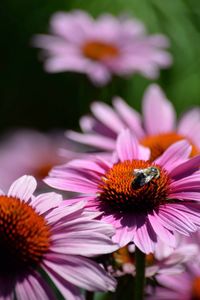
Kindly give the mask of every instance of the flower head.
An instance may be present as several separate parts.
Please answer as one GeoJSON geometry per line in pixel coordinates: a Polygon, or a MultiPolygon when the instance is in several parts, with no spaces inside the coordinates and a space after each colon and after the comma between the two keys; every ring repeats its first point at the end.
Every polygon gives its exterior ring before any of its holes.
{"type": "Polygon", "coordinates": [[[200,179],[199,167],[200,161],[200,155],[190,159],[191,146],[185,141],[180,141],[174,144],[165,151],[164,154],[154,161],[149,161],[150,155],[150,150],[139,145],[137,141],[131,134],[129,130],[125,130],[118,136],[116,147],[116,163],[111,163],[97,158],[93,160],[75,160],[64,166],[53,169],[49,177],[45,180],[47,184],[56,188],[85,194],[72,201],[78,201],[82,198],[88,200],[86,207],[90,210],[102,212],[101,219],[114,225],[117,231],[112,239],[122,247],[132,241],[138,247],[145,253],[149,253],[154,252],[158,239],[159,238],[170,246],[175,246],[176,239],[173,232],[177,232],[186,235],[196,230],[200,223],[199,215],[200,207],[197,203],[200,199],[199,187],[200,179]]]}
{"type": "Polygon", "coordinates": [[[196,108],[192,109],[184,114],[176,125],[176,114],[172,103],[168,101],[159,86],[152,84],[147,90],[144,96],[142,106],[143,116],[130,107],[120,98],[114,98],[113,103],[113,109],[104,103],[98,102],[94,102],[91,106],[93,116],[85,116],[80,119],[80,126],[84,132],[83,134],[70,131],[66,135],[74,141],[89,145],[96,149],[100,149],[106,151],[110,151],[114,150],[116,137],[124,128],[129,128],[132,132],[139,140],[142,145],[151,149],[151,160],[155,159],[163,153],[173,143],[186,138],[192,145],[192,150],[191,155],[193,156],[200,152],[200,138],[199,134],[200,130],[200,109],[196,108]]]}
{"type": "Polygon", "coordinates": [[[62,197],[55,193],[47,193],[41,194],[36,197],[32,195],[36,187],[36,180],[31,176],[23,176],[15,181],[11,186],[7,194],[1,192],[0,199],[0,218],[1,222],[0,231],[0,261],[1,265],[0,276],[1,288],[0,293],[1,299],[13,299],[14,295],[19,299],[55,299],[53,292],[40,274],[41,269],[48,274],[48,275],[66,299],[83,299],[77,286],[90,290],[113,290],[116,282],[96,263],[86,258],[100,254],[114,251],[117,247],[109,240],[113,232],[112,226],[93,219],[97,214],[85,213],[83,210],[84,203],[68,206],[64,204],[61,208],[62,197]]]}
{"type": "Polygon", "coordinates": [[[53,15],[50,23],[51,35],[39,35],[35,37],[34,44],[38,47],[44,49],[47,56],[45,64],[45,69],[49,72],[74,71],[87,74],[94,83],[99,85],[103,85],[110,81],[112,74],[121,75],[129,75],[137,72],[151,78],[157,77],[159,68],[168,67],[171,63],[171,56],[164,50],[168,45],[167,39],[161,35],[157,35],[147,36],[143,25],[136,20],[119,18],[118,19],[108,14],[100,16],[96,21],[84,11],[73,11],[69,13],[60,12],[53,15]]]}

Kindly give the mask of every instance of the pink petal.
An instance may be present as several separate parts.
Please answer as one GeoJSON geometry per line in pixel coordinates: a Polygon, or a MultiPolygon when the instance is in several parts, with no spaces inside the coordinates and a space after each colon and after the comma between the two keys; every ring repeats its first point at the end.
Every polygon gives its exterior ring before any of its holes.
{"type": "Polygon", "coordinates": [[[113,105],[117,112],[120,116],[123,121],[127,126],[130,130],[132,130],[135,135],[136,133],[137,138],[139,139],[143,137],[144,135],[144,131],[142,127],[142,123],[140,114],[127,104],[124,100],[119,97],[115,97],[113,100],[113,105]]]}
{"type": "Polygon", "coordinates": [[[178,127],[178,131],[179,133],[184,135],[185,136],[190,136],[194,131],[194,127],[195,127],[200,124],[200,108],[198,107],[196,107],[186,112],[179,121],[178,127]]]}
{"type": "Polygon", "coordinates": [[[88,193],[96,193],[97,191],[98,183],[98,179],[94,176],[88,172],[86,177],[91,177],[90,179],[84,178],[84,177],[81,173],[79,174],[75,174],[76,171],[78,173],[78,169],[74,169],[74,171],[72,174],[69,169],[65,172],[59,171],[55,169],[50,172],[50,177],[44,178],[44,182],[52,187],[66,191],[88,193]]]}
{"type": "Polygon", "coordinates": [[[164,227],[159,221],[159,217],[155,214],[148,214],[148,218],[150,222],[153,229],[158,236],[163,242],[167,244],[171,247],[175,247],[176,243],[176,240],[174,234],[169,230],[164,227]]]}
{"type": "Polygon", "coordinates": [[[199,170],[200,162],[200,155],[198,155],[194,157],[190,159],[189,159],[181,164],[178,165],[178,166],[171,170],[170,175],[172,178],[176,180],[189,176],[195,172],[199,170]]]}
{"type": "Polygon", "coordinates": [[[156,163],[162,166],[168,171],[173,173],[173,169],[178,165],[179,165],[187,159],[188,159],[192,149],[190,145],[187,141],[183,140],[181,141],[179,141],[171,145],[160,157],[155,160],[155,164],[156,163]]]}
{"type": "Polygon", "coordinates": [[[41,214],[42,214],[50,210],[59,206],[60,203],[61,205],[62,200],[62,196],[56,193],[52,192],[48,193],[41,194],[34,198],[31,204],[32,204],[32,206],[36,208],[37,211],[41,214]]]}
{"type": "Polygon", "coordinates": [[[83,144],[99,148],[100,149],[112,151],[115,147],[115,142],[113,139],[105,137],[101,135],[93,134],[83,134],[71,131],[67,131],[66,136],[70,139],[76,142],[83,143],[83,144]]]}
{"type": "Polygon", "coordinates": [[[8,192],[8,196],[15,197],[21,200],[28,201],[32,195],[36,188],[37,184],[37,183],[34,177],[30,176],[24,175],[12,183],[11,187],[10,187],[8,192]]]}
{"type": "Polygon", "coordinates": [[[62,277],[55,271],[57,268],[56,264],[53,269],[48,268],[47,266],[43,266],[44,269],[55,285],[63,295],[64,299],[71,300],[84,300],[84,296],[82,295],[81,294],[80,290],[75,286],[67,281],[64,277],[62,277]]]}
{"type": "Polygon", "coordinates": [[[35,274],[30,274],[22,281],[18,281],[16,285],[16,291],[17,299],[36,300],[40,299],[49,300],[56,300],[56,298],[53,292],[42,277],[37,273],[33,273],[35,274]]]}
{"type": "Polygon", "coordinates": [[[173,204],[169,205],[169,203],[166,207],[162,206],[159,209],[159,211],[157,215],[157,218],[159,218],[161,224],[165,227],[172,231],[177,231],[182,234],[187,235],[188,235],[189,232],[192,232],[196,230],[197,229],[195,225],[191,221],[185,213],[177,210],[176,211],[173,207],[173,204]]]}
{"type": "Polygon", "coordinates": [[[119,117],[111,107],[106,104],[102,102],[93,102],[91,106],[91,110],[96,118],[113,131],[117,133],[118,133],[126,127],[119,117]]]}
{"type": "Polygon", "coordinates": [[[152,83],[146,91],[143,100],[143,108],[144,122],[145,128],[148,134],[157,134],[166,132],[170,132],[175,129],[175,125],[176,117],[174,108],[170,101],[167,100],[166,97],[161,89],[158,85],[152,83]]]}
{"type": "MultiPolygon", "coordinates": [[[[80,227],[69,226],[69,230],[73,231],[71,233],[66,231],[67,229],[59,234],[54,234],[53,239],[52,237],[53,244],[51,247],[51,251],[58,253],[68,254],[75,255],[81,255],[89,257],[93,257],[96,255],[100,255],[110,253],[116,251],[119,247],[113,244],[109,236],[104,235],[107,233],[98,233],[98,231],[92,232],[92,226],[90,231],[86,229],[86,232],[80,231],[80,227]],[[74,231],[76,228],[76,232],[74,231]]],[[[85,229],[87,224],[90,228],[91,222],[86,222],[82,221],[83,227],[85,229]]],[[[96,230],[95,226],[93,230],[96,230]]]]}
{"type": "Polygon", "coordinates": [[[98,264],[86,258],[78,256],[66,255],[59,255],[55,254],[57,255],[48,256],[48,260],[44,260],[44,264],[49,274],[54,272],[56,269],[56,273],[63,279],[75,285],[91,291],[96,290],[101,291],[114,290],[116,282],[113,278],[106,273],[102,267],[98,266],[98,264]]]}
{"type": "Polygon", "coordinates": [[[117,152],[118,156],[121,162],[122,161],[129,160],[138,159],[139,151],[139,146],[138,142],[128,129],[124,130],[119,134],[116,144],[117,152]]]}
{"type": "Polygon", "coordinates": [[[143,252],[147,254],[152,253],[153,253],[155,249],[155,245],[157,241],[157,238],[155,233],[149,221],[145,221],[145,218],[143,218],[141,218],[138,225],[137,226],[134,237],[134,242],[137,247],[143,252]],[[143,223],[142,220],[142,219],[143,219],[143,223]]]}

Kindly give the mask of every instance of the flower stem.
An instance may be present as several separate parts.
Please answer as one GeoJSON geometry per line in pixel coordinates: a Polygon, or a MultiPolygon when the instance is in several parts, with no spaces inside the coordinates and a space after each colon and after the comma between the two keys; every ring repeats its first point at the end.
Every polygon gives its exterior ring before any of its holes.
{"type": "Polygon", "coordinates": [[[143,253],[140,249],[136,247],[135,254],[135,258],[136,272],[135,281],[134,296],[134,300],[143,300],[144,298],[144,294],[145,276],[145,253],[143,253]]]}

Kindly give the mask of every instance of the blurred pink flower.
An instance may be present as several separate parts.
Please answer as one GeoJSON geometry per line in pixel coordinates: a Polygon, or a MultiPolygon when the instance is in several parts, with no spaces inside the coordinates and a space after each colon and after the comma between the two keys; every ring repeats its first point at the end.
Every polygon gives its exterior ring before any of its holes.
{"type": "MultiPolygon", "coordinates": [[[[175,248],[170,247],[160,240],[159,239],[156,245],[154,253],[147,254],[145,258],[146,262],[145,275],[147,277],[157,276],[160,274],[175,274],[183,272],[184,268],[184,263],[196,258],[199,250],[196,244],[192,243],[186,245],[185,241],[179,237],[177,247],[175,248]]],[[[135,277],[135,250],[134,243],[119,249],[113,253],[106,256],[102,261],[112,275],[117,277],[122,276],[129,274],[135,277]]]]}
{"type": "Polygon", "coordinates": [[[199,300],[200,298],[200,265],[196,264],[191,264],[191,263],[187,265],[186,270],[185,272],[181,274],[171,275],[167,275],[163,274],[158,277],[158,282],[161,286],[157,287],[150,292],[151,296],[146,299],[157,300],[199,300]]]}
{"type": "Polygon", "coordinates": [[[70,158],[75,157],[68,150],[68,159],[67,156],[64,158],[59,155],[59,150],[61,147],[66,148],[70,148],[63,135],[63,133],[57,133],[43,134],[37,131],[24,129],[9,134],[2,139],[0,145],[0,186],[3,188],[8,189],[11,183],[19,177],[25,174],[30,174],[36,177],[39,182],[40,188],[44,189],[44,185],[42,179],[47,176],[51,168],[56,165],[67,162],[70,158]]]}
{"type": "Polygon", "coordinates": [[[113,98],[113,108],[102,102],[94,102],[91,106],[91,110],[94,116],[83,116],[80,121],[80,126],[83,132],[84,133],[79,133],[71,131],[67,131],[67,137],[75,141],[106,151],[112,151],[115,147],[115,142],[118,134],[125,128],[129,128],[139,140],[141,144],[151,149],[151,159],[153,160],[163,153],[172,143],[182,139],[186,139],[193,144],[192,154],[193,156],[200,152],[200,109],[199,107],[191,109],[183,115],[176,125],[176,113],[172,103],[168,100],[159,86],[153,83],[146,91],[142,103],[142,116],[119,97],[113,98]]]}
{"type": "Polygon", "coordinates": [[[56,299],[51,288],[45,281],[41,275],[40,269],[46,272],[65,299],[72,300],[84,299],[79,290],[76,286],[89,290],[113,290],[115,287],[115,280],[105,272],[103,268],[96,263],[85,257],[90,257],[116,250],[116,246],[112,242],[110,238],[114,232],[112,226],[93,219],[97,216],[95,214],[83,212],[84,202],[69,206],[65,205],[60,206],[63,197],[55,193],[43,193],[34,198],[33,193],[36,188],[36,182],[34,177],[25,175],[14,182],[9,189],[7,194],[1,192],[0,201],[0,217],[1,221],[0,234],[0,262],[1,266],[0,273],[0,281],[1,285],[0,294],[0,299],[20,299],[43,300],[56,299]]]}
{"type": "Polygon", "coordinates": [[[175,232],[185,235],[197,230],[197,226],[200,226],[200,217],[199,219],[200,208],[199,204],[200,196],[199,186],[200,182],[200,174],[199,170],[200,160],[200,155],[190,159],[191,146],[185,141],[179,141],[171,146],[157,159],[153,162],[149,161],[150,155],[149,149],[139,145],[137,141],[131,134],[129,130],[123,130],[119,136],[116,143],[116,151],[115,155],[116,163],[112,163],[99,158],[89,160],[74,160],[65,165],[53,169],[45,180],[46,183],[53,187],[63,190],[81,193],[83,194],[76,199],[71,200],[72,203],[83,199],[87,200],[86,206],[88,210],[102,212],[101,219],[114,225],[116,229],[116,233],[112,239],[122,247],[126,245],[130,242],[134,242],[137,247],[147,254],[155,252],[155,247],[159,238],[168,245],[174,247],[176,243],[175,232]]]}
{"type": "Polygon", "coordinates": [[[90,15],[83,11],[73,11],[68,13],[60,12],[53,15],[50,22],[50,27],[51,35],[39,35],[35,37],[33,41],[34,45],[43,49],[46,55],[45,66],[46,71],[51,72],[73,71],[87,74],[90,79],[97,85],[104,85],[110,81],[113,73],[120,76],[129,75],[135,73],[140,73],[149,78],[153,78],[158,77],[159,69],[167,67],[171,64],[171,55],[164,50],[168,45],[168,41],[166,37],[162,35],[146,35],[145,29],[142,23],[134,19],[120,18],[116,18],[109,14],[105,14],[94,20],[90,15]]]}

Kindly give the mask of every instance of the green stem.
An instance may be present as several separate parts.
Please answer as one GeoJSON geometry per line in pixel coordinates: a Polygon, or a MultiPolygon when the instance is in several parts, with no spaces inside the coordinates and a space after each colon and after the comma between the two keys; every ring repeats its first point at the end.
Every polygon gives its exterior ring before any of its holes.
{"type": "Polygon", "coordinates": [[[143,253],[140,249],[136,247],[135,254],[136,275],[135,278],[134,296],[134,300],[143,300],[144,298],[144,294],[145,276],[145,253],[143,253]]]}
{"type": "Polygon", "coordinates": [[[94,298],[94,292],[88,291],[86,291],[86,300],[93,300],[94,298]]]}

